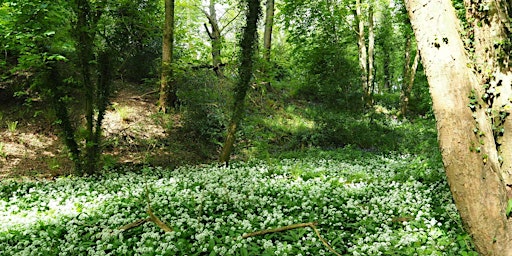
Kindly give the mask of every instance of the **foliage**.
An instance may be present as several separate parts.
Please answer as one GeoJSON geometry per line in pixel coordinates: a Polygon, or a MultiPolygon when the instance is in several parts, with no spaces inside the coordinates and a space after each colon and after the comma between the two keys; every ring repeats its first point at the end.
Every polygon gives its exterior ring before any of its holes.
{"type": "Polygon", "coordinates": [[[180,99],[183,125],[184,132],[190,132],[196,137],[200,138],[205,142],[211,143],[217,146],[221,145],[227,125],[228,119],[227,115],[229,100],[225,100],[230,98],[229,89],[225,81],[220,81],[211,70],[199,70],[192,73],[184,72],[178,75],[177,82],[180,86],[178,92],[178,98],[180,99]]]}
{"type": "Polygon", "coordinates": [[[55,181],[1,181],[0,186],[0,215],[4,222],[0,229],[0,254],[6,255],[38,253],[45,254],[107,254],[126,255],[130,254],[213,255],[330,255],[311,229],[300,229],[245,239],[239,238],[244,233],[302,222],[318,221],[321,234],[339,253],[355,255],[453,255],[474,254],[468,236],[463,231],[439,162],[426,162],[411,155],[377,155],[347,148],[332,152],[320,151],[309,152],[306,157],[282,159],[268,163],[256,161],[233,164],[231,168],[220,168],[215,166],[183,167],[170,171],[157,168],[145,168],[136,172],[116,172],[88,178],[61,177],[55,181]],[[144,195],[145,184],[149,184],[153,211],[165,222],[173,228],[175,232],[165,233],[151,223],[123,232],[116,228],[146,217],[144,195]],[[423,165],[423,172],[418,172],[417,165],[423,165]]]}
{"type": "Polygon", "coordinates": [[[340,106],[347,109],[356,109],[360,108],[361,93],[357,84],[358,79],[357,68],[357,44],[355,44],[355,35],[352,31],[350,25],[344,20],[350,13],[342,1],[286,1],[280,6],[281,12],[279,18],[289,33],[287,40],[293,47],[291,61],[295,64],[294,77],[301,85],[297,91],[298,96],[317,102],[340,106]]]}

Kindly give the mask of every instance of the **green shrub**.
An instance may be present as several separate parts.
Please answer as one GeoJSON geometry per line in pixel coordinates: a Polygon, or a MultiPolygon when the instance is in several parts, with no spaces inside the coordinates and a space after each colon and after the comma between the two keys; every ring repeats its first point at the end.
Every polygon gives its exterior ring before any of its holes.
{"type": "Polygon", "coordinates": [[[183,114],[183,128],[185,132],[189,132],[205,141],[216,144],[221,143],[224,137],[225,128],[229,120],[228,102],[230,102],[229,88],[223,87],[223,82],[219,81],[213,72],[207,71],[196,71],[191,74],[183,74],[178,80],[179,87],[178,90],[178,95],[181,105],[181,110],[183,114]]]}

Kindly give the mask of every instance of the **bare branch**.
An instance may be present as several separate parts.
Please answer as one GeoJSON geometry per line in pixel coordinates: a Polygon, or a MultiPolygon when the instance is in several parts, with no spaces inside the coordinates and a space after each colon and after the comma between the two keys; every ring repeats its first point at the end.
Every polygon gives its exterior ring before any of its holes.
{"type": "Polygon", "coordinates": [[[240,11],[239,11],[236,16],[232,19],[224,26],[220,29],[220,33],[222,33],[224,30],[225,29],[235,20],[238,18],[241,13],[240,11]]]}
{"type": "Polygon", "coordinates": [[[267,229],[249,233],[242,236],[243,239],[256,236],[279,232],[295,229],[300,228],[308,227],[312,228],[318,237],[327,248],[337,256],[341,256],[341,254],[335,251],[329,244],[320,234],[316,227],[316,225],[319,223],[315,222],[310,222],[306,223],[302,223],[294,224],[286,226],[273,229],[267,229]]]}

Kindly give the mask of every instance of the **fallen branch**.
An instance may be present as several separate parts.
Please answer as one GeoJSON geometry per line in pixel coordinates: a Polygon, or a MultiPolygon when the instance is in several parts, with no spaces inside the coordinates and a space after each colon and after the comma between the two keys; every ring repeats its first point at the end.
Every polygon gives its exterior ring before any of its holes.
{"type": "Polygon", "coordinates": [[[150,216],[149,220],[156,224],[159,227],[166,232],[170,232],[174,231],[163,222],[155,215],[153,213],[150,207],[149,206],[147,211],[150,216]]]}
{"type": "Polygon", "coordinates": [[[300,228],[308,227],[312,228],[318,237],[327,248],[337,256],[341,256],[341,254],[335,251],[328,243],[320,234],[317,228],[316,229],[317,222],[310,222],[306,223],[302,223],[294,224],[282,227],[271,229],[262,230],[245,234],[241,236],[243,239],[256,236],[279,232],[295,229],[300,228]]]}
{"type": "Polygon", "coordinates": [[[148,206],[148,208],[147,212],[150,217],[145,219],[140,219],[132,223],[123,226],[118,228],[120,230],[125,231],[139,226],[149,221],[154,223],[159,227],[166,232],[172,232],[173,230],[157,217],[153,212],[150,203],[149,192],[146,184],[145,193],[146,191],[146,198],[148,206]]]}
{"type": "Polygon", "coordinates": [[[133,96],[129,98],[131,99],[140,100],[144,98],[145,96],[157,93],[160,91],[158,90],[152,90],[154,91],[150,91],[143,94],[139,96],[133,96]]]}
{"type": "Polygon", "coordinates": [[[129,224],[123,226],[118,228],[120,230],[125,231],[139,226],[147,222],[148,221],[150,221],[150,218],[146,218],[148,219],[141,219],[129,224]]]}
{"type": "Polygon", "coordinates": [[[245,234],[241,237],[244,239],[250,237],[258,236],[260,235],[264,235],[269,233],[273,233],[285,231],[300,228],[309,227],[313,226],[317,224],[316,222],[310,222],[308,223],[304,223],[294,224],[278,228],[262,230],[246,234],[245,234]]]}
{"type": "Polygon", "coordinates": [[[169,227],[156,216],[152,211],[150,199],[149,194],[149,190],[146,183],[146,185],[145,189],[148,208],[147,212],[150,216],[150,220],[166,232],[172,232],[173,230],[169,227]]]}

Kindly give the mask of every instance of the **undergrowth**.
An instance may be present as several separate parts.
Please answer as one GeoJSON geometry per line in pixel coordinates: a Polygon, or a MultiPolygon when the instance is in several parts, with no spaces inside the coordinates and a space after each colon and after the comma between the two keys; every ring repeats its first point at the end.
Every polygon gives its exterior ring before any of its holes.
{"type": "Polygon", "coordinates": [[[334,151],[312,150],[303,154],[292,154],[263,161],[235,162],[228,168],[211,165],[181,167],[173,171],[157,168],[143,168],[134,172],[108,172],[96,177],[63,177],[53,181],[1,181],[0,189],[0,255],[332,255],[310,228],[303,228],[242,239],[243,234],[297,223],[318,222],[317,228],[323,237],[341,255],[477,255],[473,250],[468,236],[463,230],[442,170],[440,162],[406,154],[377,154],[348,147],[334,151]],[[165,232],[151,222],[122,232],[118,228],[137,220],[147,218],[145,192],[146,183],[149,189],[153,212],[172,228],[174,232],[165,232]]]}

